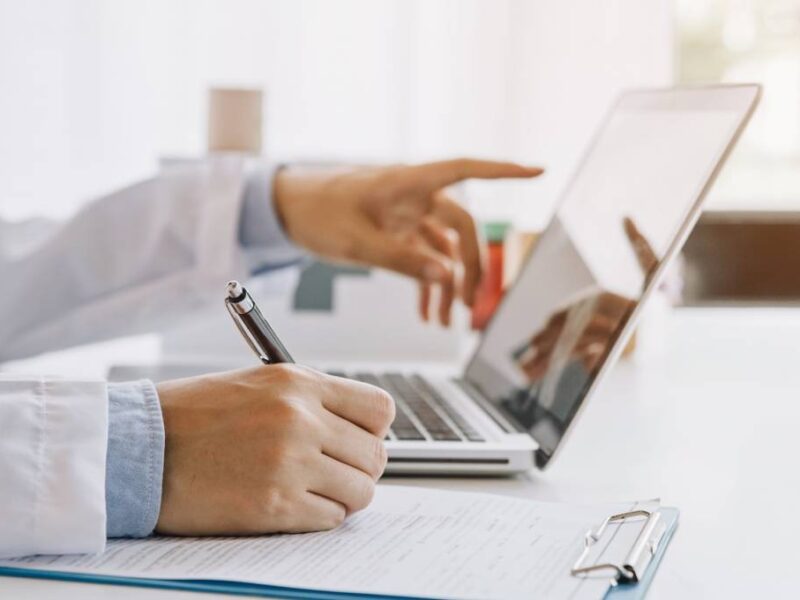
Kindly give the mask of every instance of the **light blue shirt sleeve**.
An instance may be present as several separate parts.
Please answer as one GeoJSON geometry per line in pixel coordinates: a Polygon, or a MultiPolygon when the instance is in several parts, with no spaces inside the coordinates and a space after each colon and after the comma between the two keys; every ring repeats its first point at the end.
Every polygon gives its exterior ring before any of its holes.
{"type": "Polygon", "coordinates": [[[250,271],[254,274],[294,264],[307,257],[307,253],[291,241],[286,234],[275,209],[273,195],[274,177],[282,166],[259,163],[250,166],[244,188],[239,233],[239,239],[244,251],[250,271]]]}
{"type": "Polygon", "coordinates": [[[165,433],[160,404],[156,389],[152,382],[144,380],[132,382],[108,385],[109,403],[109,429],[106,464],[106,516],[108,537],[146,537],[154,531],[160,511],[164,463],[165,433]]]}

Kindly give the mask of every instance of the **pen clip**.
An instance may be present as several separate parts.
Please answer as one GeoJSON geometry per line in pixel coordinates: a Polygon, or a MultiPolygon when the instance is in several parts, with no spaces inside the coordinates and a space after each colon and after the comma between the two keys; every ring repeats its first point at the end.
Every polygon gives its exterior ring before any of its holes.
{"type": "Polygon", "coordinates": [[[230,299],[225,298],[225,302],[226,308],[240,333],[252,350],[259,358],[263,364],[270,364],[270,361],[256,342],[248,330],[242,324],[240,316],[232,307],[230,299]]]}

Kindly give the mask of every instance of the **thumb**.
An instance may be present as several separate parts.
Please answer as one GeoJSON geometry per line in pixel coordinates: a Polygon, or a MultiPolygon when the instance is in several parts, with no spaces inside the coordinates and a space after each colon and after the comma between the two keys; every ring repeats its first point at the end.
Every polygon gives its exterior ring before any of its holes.
{"type": "Polygon", "coordinates": [[[447,259],[430,249],[415,243],[410,240],[402,240],[389,235],[374,232],[365,235],[358,246],[359,250],[356,259],[367,264],[396,272],[427,283],[443,283],[452,277],[452,268],[447,259]]]}

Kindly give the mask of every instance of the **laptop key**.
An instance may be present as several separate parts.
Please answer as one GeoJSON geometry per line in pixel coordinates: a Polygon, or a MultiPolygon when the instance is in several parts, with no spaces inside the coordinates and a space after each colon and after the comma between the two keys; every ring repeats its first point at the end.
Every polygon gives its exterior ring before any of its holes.
{"type": "Polygon", "coordinates": [[[461,441],[461,437],[456,433],[452,431],[445,432],[431,432],[431,437],[436,441],[461,441]]]}
{"type": "Polygon", "coordinates": [[[405,441],[425,441],[425,436],[415,427],[410,428],[393,428],[392,430],[395,434],[398,440],[405,441]]]}
{"type": "MultiPolygon", "coordinates": [[[[409,441],[423,441],[426,439],[424,434],[420,431],[409,417],[407,413],[407,409],[399,398],[395,398],[396,402],[396,415],[391,428],[398,440],[409,441]]],[[[392,390],[382,383],[377,376],[367,373],[359,373],[354,376],[356,380],[380,387],[392,394],[392,390]]]]}
{"type": "Polygon", "coordinates": [[[372,385],[386,389],[384,388],[386,387],[382,385],[379,379],[376,375],[369,373],[357,373],[353,375],[352,379],[372,385]]]}
{"type": "Polygon", "coordinates": [[[386,375],[381,379],[387,383],[390,390],[395,392],[399,406],[401,401],[411,410],[428,432],[431,438],[436,441],[462,441],[462,437],[443,419],[426,399],[410,382],[406,377],[398,373],[391,373],[386,375]]]}
{"type": "Polygon", "coordinates": [[[425,391],[428,395],[453,421],[461,430],[468,441],[477,442],[484,442],[485,438],[475,429],[473,425],[442,396],[439,391],[421,376],[415,374],[412,378],[414,385],[425,391]]]}
{"type": "Polygon", "coordinates": [[[396,410],[396,415],[391,427],[395,434],[399,440],[425,440],[424,434],[420,431],[409,417],[405,408],[399,403],[397,403],[396,410]]]}

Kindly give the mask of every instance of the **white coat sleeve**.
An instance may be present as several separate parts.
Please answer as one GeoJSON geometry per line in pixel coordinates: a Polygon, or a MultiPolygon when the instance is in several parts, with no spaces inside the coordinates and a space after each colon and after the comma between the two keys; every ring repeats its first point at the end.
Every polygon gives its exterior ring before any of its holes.
{"type": "Polygon", "coordinates": [[[41,236],[29,236],[22,246],[10,244],[11,235],[0,241],[0,361],[28,356],[44,351],[158,329],[205,302],[216,299],[227,280],[248,274],[239,238],[245,164],[239,156],[220,156],[208,159],[177,162],[163,167],[159,175],[94,201],[61,226],[41,236]]]}
{"type": "Polygon", "coordinates": [[[105,383],[54,380],[0,376],[0,521],[0,558],[40,553],[78,553],[99,552],[104,548],[106,533],[105,469],[107,430],[107,392],[105,383]]]}

